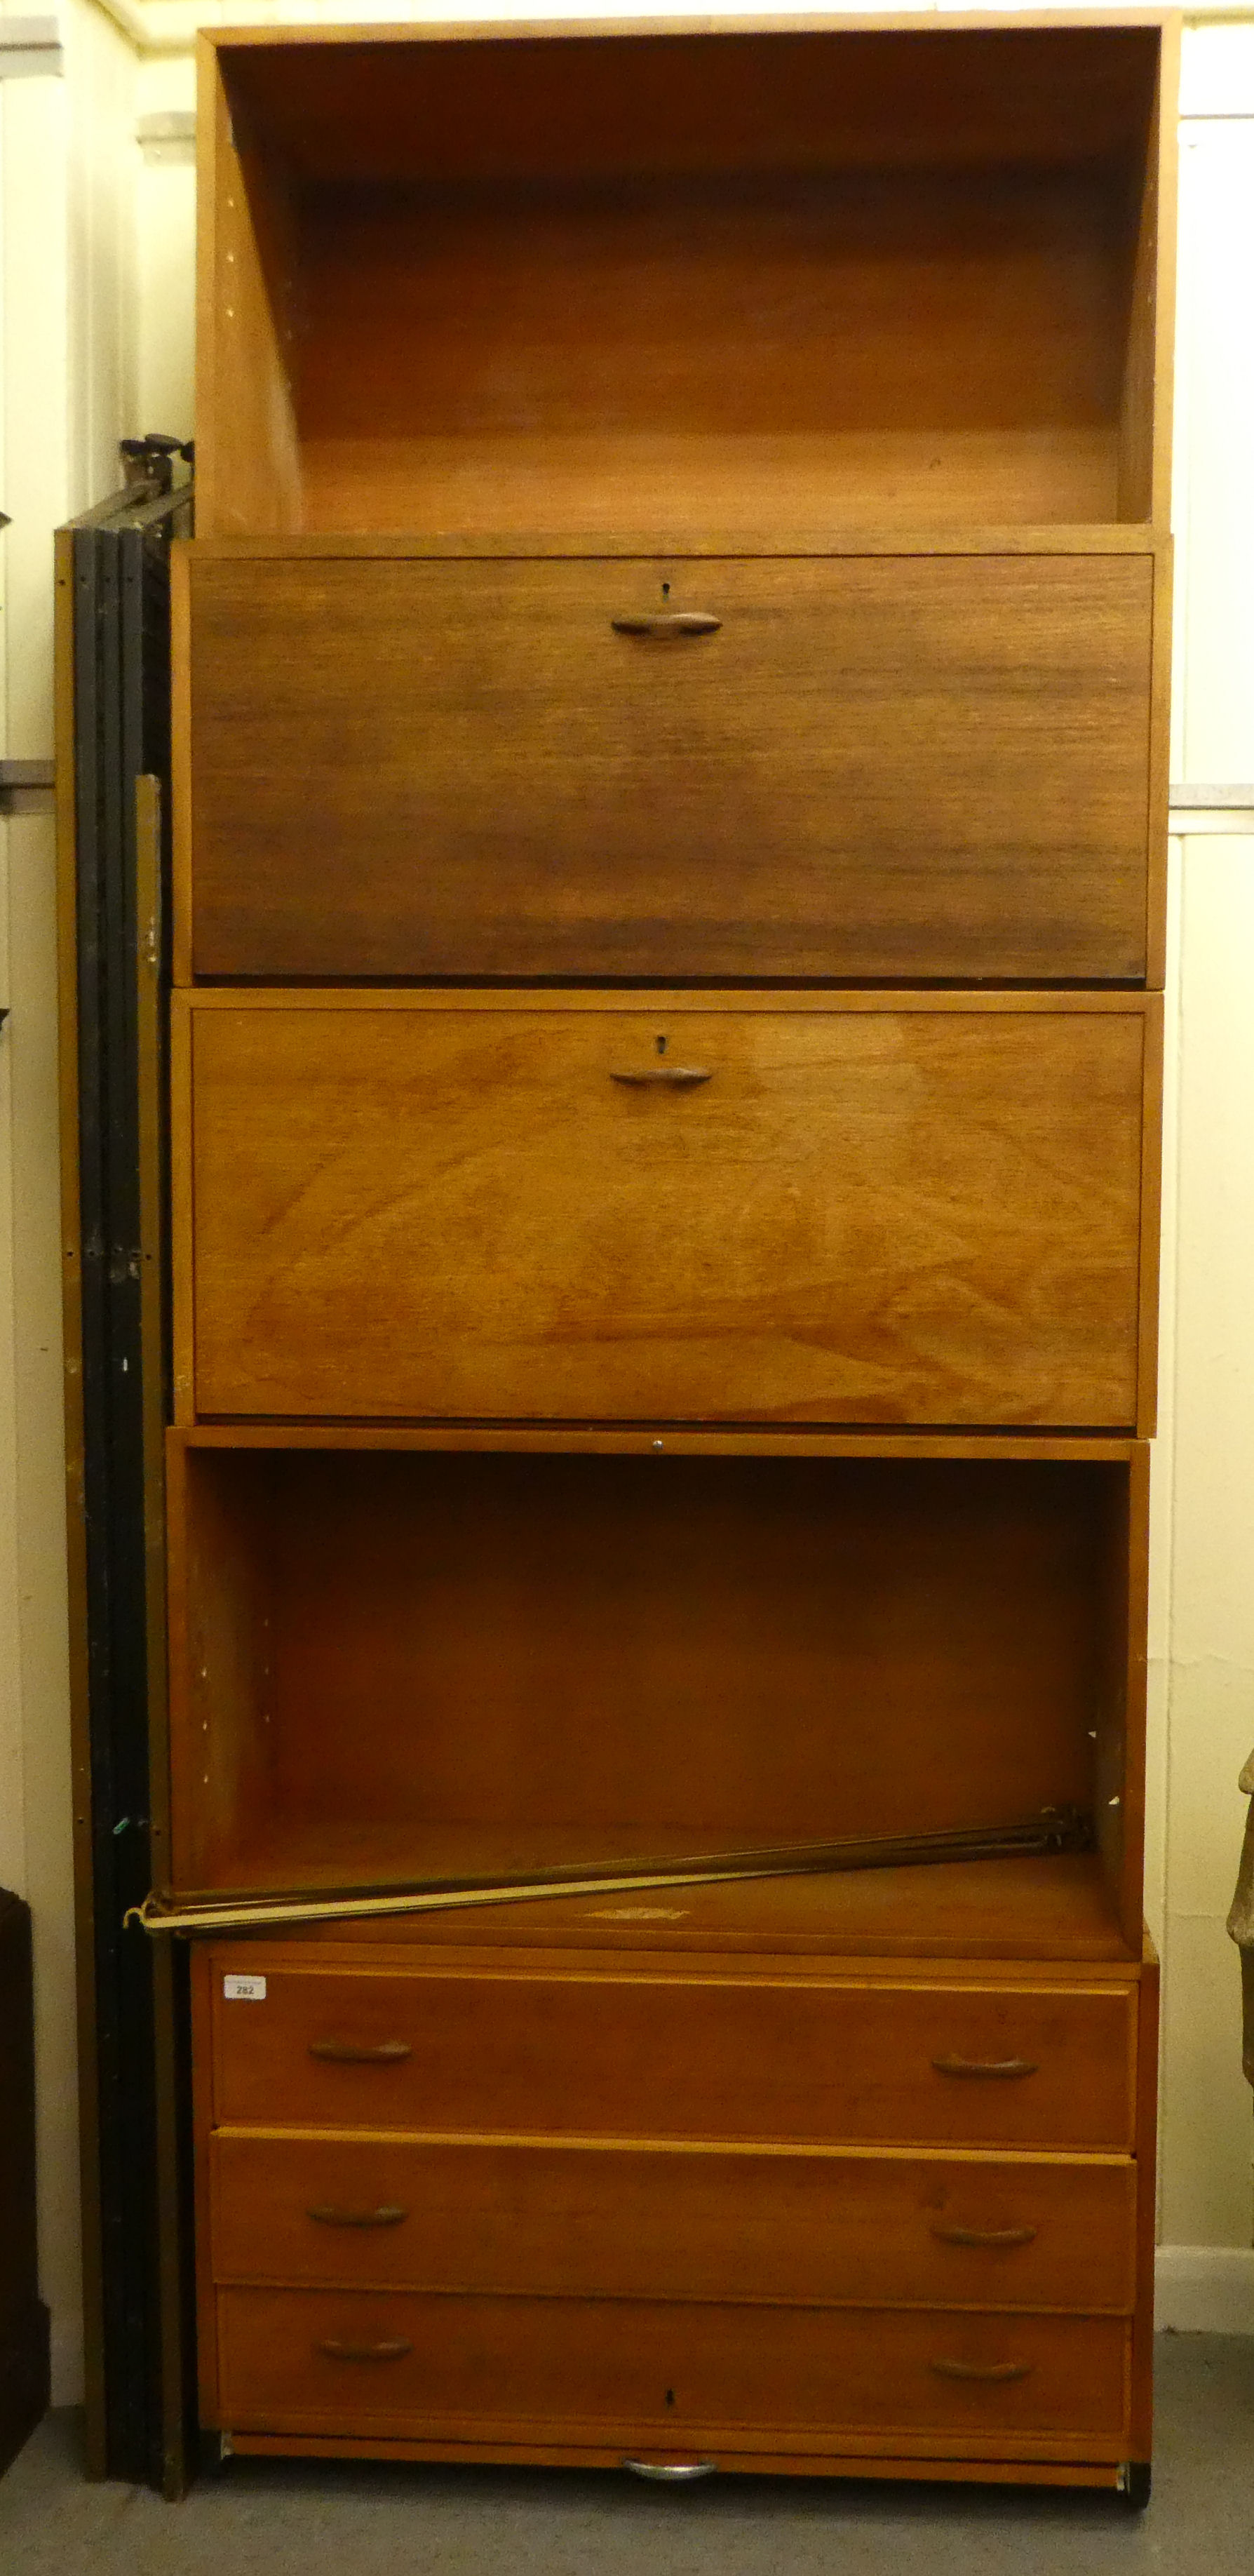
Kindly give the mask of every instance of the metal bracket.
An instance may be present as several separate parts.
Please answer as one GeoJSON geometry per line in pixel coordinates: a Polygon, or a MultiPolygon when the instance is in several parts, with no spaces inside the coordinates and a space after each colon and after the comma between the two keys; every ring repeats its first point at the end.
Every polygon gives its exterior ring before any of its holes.
{"type": "Polygon", "coordinates": [[[1173,783],[1169,789],[1169,824],[1173,836],[1192,837],[1200,835],[1223,834],[1240,836],[1254,834],[1254,785],[1173,783]]]}
{"type": "Polygon", "coordinates": [[[0,17],[0,80],[23,77],[58,77],[63,73],[64,63],[60,24],[55,15],[18,17],[14,16],[0,17]]]}
{"type": "Polygon", "coordinates": [[[52,811],[55,783],[55,763],[50,760],[26,760],[0,759],[0,817],[47,813],[52,811]]]}
{"type": "Polygon", "coordinates": [[[174,462],[177,458],[190,464],[194,463],[194,443],[161,433],[148,433],[141,437],[121,439],[119,446],[127,486],[143,485],[153,495],[166,495],[172,490],[174,462]]]}

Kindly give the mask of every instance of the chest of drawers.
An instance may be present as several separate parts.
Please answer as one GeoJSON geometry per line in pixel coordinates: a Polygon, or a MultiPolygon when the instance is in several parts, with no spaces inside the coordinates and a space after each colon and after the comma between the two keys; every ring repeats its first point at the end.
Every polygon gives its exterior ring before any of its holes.
{"type": "Polygon", "coordinates": [[[1155,1971],[1141,1932],[1147,1446],[1152,1435],[1170,561],[1167,516],[1174,21],[1117,19],[485,33],[267,30],[204,39],[197,532],[175,579],[174,1423],[169,1443],[170,1774],[157,1827],[167,1892],[192,1905],[288,1897],[301,1919],[260,1939],[206,1931],[194,1956],[201,2415],[240,2448],[1144,2484],[1148,2457],[1155,1971]],[[789,1876],[798,1843],[1019,1826],[1067,1812],[1086,1828],[1053,1856],[789,1876]],[[539,1883],[530,1900],[323,1926],[317,1905],[463,1879],[539,1883]],[[664,1883],[546,1895],[554,1870],[664,1883]],[[722,1884],[717,1870],[768,1846],[762,1875],[722,1884]]]}

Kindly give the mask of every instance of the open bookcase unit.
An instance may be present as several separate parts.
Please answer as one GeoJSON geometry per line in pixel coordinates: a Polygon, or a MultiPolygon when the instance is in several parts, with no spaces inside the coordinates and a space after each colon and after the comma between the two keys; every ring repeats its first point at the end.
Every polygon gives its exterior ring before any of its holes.
{"type": "MultiPolygon", "coordinates": [[[[1126,1458],[746,1456],[465,1452],[387,1447],[203,1445],[195,1434],[173,1448],[172,1878],[179,1893],[296,1889],[644,1862],[872,1835],[958,1831],[1029,1823],[1047,1808],[1077,1808],[1099,1820],[1100,1854],[1068,1882],[1104,1885],[1108,1923],[1139,1948],[1138,1860],[1119,1829],[1130,1791],[1126,1628],[1131,1566],[1144,1551],[1138,1476],[1126,1458]]],[[[931,1879],[911,1873],[924,1917],[931,1879]]]]}
{"type": "Polygon", "coordinates": [[[200,2415],[241,2450],[1055,2481],[1146,2491],[1150,2448],[1157,1968],[1141,1928],[1148,1454],[1153,1405],[1170,559],[1168,521],[1176,20],[1150,12],[678,25],[222,31],[202,38],[197,520],[173,577],[175,783],[169,1780],[157,1783],[163,1892],[204,1908],[193,1977],[200,2415]],[[608,1873],[861,1836],[977,1832],[1075,1808],[1092,1824],[1082,1848],[606,1893],[608,1873]],[[385,1919],[239,1913],[278,1892],[379,1904],[386,1882],[537,1876],[595,1870],[591,1891],[385,1919]]]}
{"type": "Polygon", "coordinates": [[[207,46],[197,511],[200,535],[442,530],[482,539],[657,530],[791,531],[1144,522],[1166,514],[1166,429],[1154,387],[1165,372],[1170,280],[1159,252],[1161,18],[909,28],[861,22],[706,31],[430,30],[285,42],[269,32],[231,33],[207,46]]]}

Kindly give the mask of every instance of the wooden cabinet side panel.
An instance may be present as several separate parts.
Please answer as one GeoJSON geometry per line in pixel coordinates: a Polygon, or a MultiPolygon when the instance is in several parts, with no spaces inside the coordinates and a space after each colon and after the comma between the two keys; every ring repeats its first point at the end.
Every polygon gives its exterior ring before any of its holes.
{"type": "Polygon", "coordinates": [[[1152,2457],[1155,2276],[1157,2233],[1157,2161],[1160,1974],[1157,1956],[1147,1938],[1140,1984],[1137,2045],[1137,2283],[1131,2352],[1131,2418],[1129,2456],[1134,2462],[1148,2463],[1152,2457]]]}
{"type": "Polygon", "coordinates": [[[279,155],[249,138],[246,119],[233,115],[219,49],[203,40],[199,44],[197,335],[197,525],[202,536],[257,529],[280,533],[301,526],[301,476],[291,358],[297,253],[292,184],[279,155]]]}

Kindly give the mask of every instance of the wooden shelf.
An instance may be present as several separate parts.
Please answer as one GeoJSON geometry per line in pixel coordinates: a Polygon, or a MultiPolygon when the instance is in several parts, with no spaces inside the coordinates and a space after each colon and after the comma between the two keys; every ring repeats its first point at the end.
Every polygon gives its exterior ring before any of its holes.
{"type": "MultiPolygon", "coordinates": [[[[945,1965],[984,1960],[1124,1965],[1139,1957],[1139,1944],[1125,1940],[1096,1854],[954,1864],[564,1899],[556,1898],[412,1917],[370,1918],[306,1926],[300,1937],[320,1948],[341,1943],[379,1953],[425,1946],[579,1951],[581,1974],[600,1962],[610,1974],[625,1952],[733,1955],[909,1960],[945,1965]]],[[[367,1858],[367,1838],[356,1828],[342,1832],[338,1854],[330,1831],[324,1837],[326,1885],[367,1858]]],[[[309,1867],[308,1841],[292,1832],[285,1841],[275,1834],[254,1857],[276,1873],[309,1867]]],[[[379,1872],[414,1865],[414,1840],[378,1827],[372,1850],[379,1872]]],[[[472,1845],[482,1858],[486,1840],[480,1833],[472,1845]]],[[[292,1939],[290,1927],[272,1937],[292,1939]]]]}
{"type": "Polygon", "coordinates": [[[208,191],[200,328],[209,399],[197,447],[201,531],[444,529],[483,534],[749,523],[762,505],[789,524],[1143,521],[1161,512],[1146,391],[1155,356],[1156,87],[1160,26],[724,30],[720,33],[502,34],[497,43],[417,29],[404,41],[216,42],[219,113],[208,191]]]}

